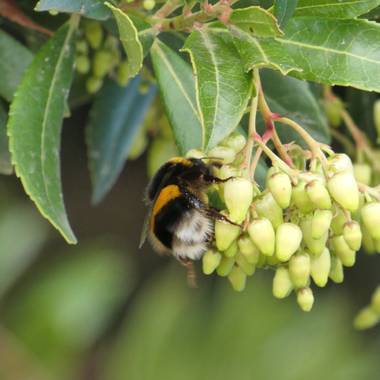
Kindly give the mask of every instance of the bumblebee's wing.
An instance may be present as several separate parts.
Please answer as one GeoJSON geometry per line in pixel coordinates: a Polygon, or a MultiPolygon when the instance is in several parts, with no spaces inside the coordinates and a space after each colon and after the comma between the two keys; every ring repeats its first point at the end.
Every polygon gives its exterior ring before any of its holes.
{"type": "Polygon", "coordinates": [[[149,210],[146,215],[144,221],[140,238],[139,247],[139,249],[142,248],[142,247],[146,240],[148,235],[149,230],[149,226],[152,208],[152,206],[150,206],[149,210]]]}

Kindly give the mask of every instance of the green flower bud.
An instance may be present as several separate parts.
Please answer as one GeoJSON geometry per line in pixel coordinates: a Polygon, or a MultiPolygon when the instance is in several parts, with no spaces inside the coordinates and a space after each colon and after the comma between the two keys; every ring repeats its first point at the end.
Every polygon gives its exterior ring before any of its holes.
{"type": "Polygon", "coordinates": [[[283,211],[275,200],[270,192],[267,192],[258,200],[254,204],[254,209],[261,218],[265,218],[269,219],[275,229],[277,229],[279,225],[283,224],[283,211]]]}
{"type": "Polygon", "coordinates": [[[308,286],[311,268],[310,256],[306,253],[303,253],[292,256],[289,262],[289,272],[291,280],[295,288],[302,288],[308,286]]]}
{"type": "Polygon", "coordinates": [[[311,258],[311,276],[316,285],[320,287],[324,287],[327,283],[331,267],[331,258],[329,250],[326,247],[321,254],[321,255],[317,257],[313,256],[311,258]]]}
{"type": "Polygon", "coordinates": [[[91,20],[87,20],[84,24],[84,33],[86,38],[89,43],[90,47],[94,49],[98,49],[100,46],[102,42],[103,38],[103,30],[101,25],[99,22],[91,20]]]}
{"type": "Polygon", "coordinates": [[[306,183],[303,181],[299,181],[297,185],[293,188],[292,193],[292,201],[297,208],[302,212],[305,213],[309,213],[315,208],[313,203],[311,201],[306,190],[306,183]]]}
{"type": "Polygon", "coordinates": [[[355,264],[356,256],[356,252],[349,247],[346,241],[342,235],[338,236],[336,236],[331,239],[331,247],[335,254],[339,257],[341,261],[344,266],[351,267],[355,264]]]}
{"type": "Polygon", "coordinates": [[[234,290],[239,292],[244,290],[246,283],[246,277],[247,277],[243,270],[239,267],[238,266],[234,266],[228,276],[228,278],[234,290]]]}
{"type": "Polygon", "coordinates": [[[246,138],[242,135],[237,133],[231,135],[224,140],[222,141],[221,145],[228,147],[234,150],[235,153],[238,153],[245,147],[246,143],[246,138]]]}
{"type": "Polygon", "coordinates": [[[375,240],[373,239],[368,231],[364,225],[361,226],[362,234],[362,241],[364,249],[368,254],[374,254],[376,251],[376,247],[375,240]]]}
{"type": "Polygon", "coordinates": [[[224,277],[228,276],[231,272],[235,262],[235,258],[233,257],[222,257],[221,261],[219,265],[216,270],[217,274],[220,276],[224,277]]]}
{"type": "Polygon", "coordinates": [[[149,11],[152,10],[155,6],[156,5],[155,0],[144,0],[143,3],[144,10],[145,9],[149,11]]]}
{"type": "Polygon", "coordinates": [[[301,309],[306,312],[309,312],[312,308],[314,302],[314,298],[312,290],[308,287],[304,287],[306,288],[298,289],[297,292],[297,302],[301,309]]]}
{"type": "Polygon", "coordinates": [[[224,251],[228,249],[232,243],[232,242],[236,240],[239,235],[241,231],[240,227],[236,226],[224,221],[216,220],[215,223],[215,240],[216,246],[219,251],[224,251]]]}
{"type": "Polygon", "coordinates": [[[238,252],[238,245],[236,240],[234,240],[230,246],[223,252],[226,257],[235,257],[238,252]]]}
{"type": "Polygon", "coordinates": [[[101,78],[102,78],[112,69],[113,65],[113,59],[112,55],[109,51],[105,50],[97,50],[94,56],[93,63],[93,72],[96,77],[101,78]]]}
{"type": "Polygon", "coordinates": [[[335,154],[335,155],[329,158],[328,161],[328,166],[329,170],[333,173],[337,173],[345,171],[353,172],[353,167],[352,162],[349,156],[345,154],[335,154]]]}
{"type": "Polygon", "coordinates": [[[248,230],[249,235],[255,245],[260,251],[263,254],[267,256],[273,256],[275,249],[275,232],[272,225],[269,220],[265,218],[260,218],[262,219],[257,219],[250,223],[248,230]]]}
{"type": "Polygon", "coordinates": [[[78,55],[75,60],[75,67],[77,72],[81,74],[86,74],[89,72],[90,68],[90,62],[89,58],[85,55],[78,55]]]}
{"type": "MultiPolygon", "coordinates": [[[[226,179],[232,177],[236,177],[240,176],[240,172],[234,167],[228,165],[224,165],[219,169],[215,169],[216,173],[218,178],[222,179],[226,179]]],[[[204,153],[203,156],[204,158],[204,153]]]]}
{"type": "Polygon", "coordinates": [[[282,172],[278,172],[269,176],[267,179],[267,185],[274,198],[279,205],[279,206],[283,208],[287,208],[290,204],[292,192],[292,186],[290,178],[287,174],[282,172]]]}
{"type": "Polygon", "coordinates": [[[229,211],[231,220],[237,223],[241,223],[245,218],[252,201],[253,195],[253,186],[252,182],[244,178],[238,177],[230,180],[224,184],[224,200],[227,207],[229,211]]]}
{"type": "Polygon", "coordinates": [[[236,257],[236,262],[239,267],[240,267],[247,276],[250,276],[254,274],[256,268],[254,264],[249,263],[243,254],[239,253],[236,257]]]}
{"type": "Polygon", "coordinates": [[[343,110],[343,106],[342,101],[338,98],[333,97],[333,99],[325,101],[323,103],[326,116],[330,124],[334,127],[338,127],[341,123],[341,111],[343,110]]]}
{"type": "Polygon", "coordinates": [[[276,257],[281,261],[286,261],[299,249],[302,239],[302,232],[299,226],[295,224],[291,223],[284,223],[277,228],[276,235],[276,257]]]}
{"type": "Polygon", "coordinates": [[[331,267],[330,271],[329,276],[332,281],[336,283],[342,283],[344,279],[344,275],[343,266],[341,261],[338,257],[332,256],[331,257],[331,267]]]}
{"type": "Polygon", "coordinates": [[[186,153],[186,157],[189,158],[196,158],[200,159],[205,157],[205,153],[199,150],[195,149],[191,149],[186,153]]]}
{"type": "Polygon", "coordinates": [[[370,307],[366,307],[362,309],[361,309],[354,319],[354,327],[359,330],[362,330],[367,329],[372,327],[378,323],[380,319],[380,316],[370,307]]]}
{"type": "Polygon", "coordinates": [[[312,217],[307,217],[302,220],[300,224],[303,236],[303,240],[306,246],[311,253],[318,256],[322,253],[326,246],[327,241],[328,237],[328,232],[327,232],[318,239],[314,239],[312,236],[312,217]]]}
{"type": "Polygon", "coordinates": [[[215,252],[211,250],[209,250],[203,255],[202,260],[202,264],[203,272],[204,274],[209,275],[214,272],[214,271],[219,265],[221,261],[222,257],[222,256],[219,252],[215,252]]]}
{"type": "Polygon", "coordinates": [[[236,154],[234,150],[230,148],[226,147],[218,146],[209,151],[208,156],[211,158],[215,158],[219,160],[224,164],[230,164],[235,160],[236,154]]]}
{"type": "Polygon", "coordinates": [[[347,219],[344,213],[340,208],[336,208],[336,209],[333,213],[333,217],[330,228],[334,234],[335,235],[339,235],[343,234],[343,232],[344,226],[347,221],[347,219]]]}
{"type": "Polygon", "coordinates": [[[289,271],[284,267],[278,267],[276,270],[275,275],[273,279],[273,284],[272,289],[273,295],[275,298],[282,299],[288,296],[292,290],[293,289],[293,285],[290,278],[289,271]]]}
{"type": "Polygon", "coordinates": [[[380,239],[380,202],[375,202],[373,203],[368,203],[363,206],[361,210],[361,215],[362,221],[364,225],[373,239],[378,240],[380,239]]]}
{"type": "Polygon", "coordinates": [[[373,112],[374,122],[378,137],[377,141],[379,142],[380,140],[380,100],[376,100],[374,104],[373,112]]]}
{"type": "Polygon", "coordinates": [[[328,184],[328,189],[333,199],[340,205],[344,208],[352,212],[357,211],[359,204],[359,195],[358,186],[353,174],[348,171],[343,172],[339,172],[329,179],[328,184]]]}
{"type": "Polygon", "coordinates": [[[314,214],[313,215],[311,227],[311,234],[313,239],[319,239],[326,235],[327,234],[330,227],[333,215],[331,210],[315,210],[314,214]]]}
{"type": "Polygon", "coordinates": [[[76,51],[81,54],[87,55],[88,53],[88,45],[86,41],[84,40],[80,40],[76,42],[76,51]]]}
{"type": "Polygon", "coordinates": [[[103,80],[101,78],[93,77],[89,77],[86,81],[86,89],[88,93],[93,94],[99,91],[103,84],[103,80]]]}
{"type": "Polygon", "coordinates": [[[328,191],[324,184],[317,180],[314,180],[307,184],[306,189],[308,195],[311,201],[314,205],[316,207],[320,209],[327,209],[325,210],[331,209],[332,203],[331,204],[331,199],[328,191]]]}
{"type": "Polygon", "coordinates": [[[242,236],[238,241],[238,246],[239,250],[241,253],[246,259],[250,264],[257,264],[259,257],[260,253],[256,246],[253,243],[251,239],[247,236],[242,236]]]}
{"type": "Polygon", "coordinates": [[[128,62],[127,61],[123,61],[118,65],[116,75],[116,79],[117,83],[121,86],[125,86],[128,84],[130,75],[130,67],[128,62]]]}
{"type": "Polygon", "coordinates": [[[372,295],[371,300],[371,307],[380,317],[380,286],[378,286],[372,295]]]}
{"type": "Polygon", "coordinates": [[[343,230],[343,235],[345,240],[348,245],[352,250],[357,251],[360,249],[362,241],[362,234],[360,226],[358,222],[354,221],[350,221],[345,224],[343,230]]]}
{"type": "Polygon", "coordinates": [[[366,185],[370,185],[371,181],[372,174],[372,170],[370,166],[369,165],[364,163],[360,164],[358,163],[353,164],[354,176],[357,181],[366,185]]]}

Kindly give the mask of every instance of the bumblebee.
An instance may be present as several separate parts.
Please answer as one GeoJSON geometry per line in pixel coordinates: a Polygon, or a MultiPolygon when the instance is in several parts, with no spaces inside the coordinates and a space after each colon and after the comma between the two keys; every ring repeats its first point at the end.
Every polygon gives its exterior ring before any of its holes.
{"type": "Polygon", "coordinates": [[[150,205],[150,211],[147,217],[140,246],[144,243],[146,236],[155,250],[161,254],[170,254],[191,270],[193,261],[201,258],[213,236],[213,221],[217,219],[231,222],[215,209],[208,206],[205,194],[210,185],[227,181],[231,178],[221,179],[213,176],[213,168],[220,166],[218,162],[205,163],[202,159],[175,157],[161,166],[150,182],[147,188],[146,197],[150,205]]]}

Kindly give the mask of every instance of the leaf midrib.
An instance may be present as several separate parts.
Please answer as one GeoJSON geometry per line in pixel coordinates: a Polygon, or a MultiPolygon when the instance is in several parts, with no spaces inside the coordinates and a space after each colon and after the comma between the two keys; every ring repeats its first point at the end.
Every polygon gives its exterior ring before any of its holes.
{"type": "Polygon", "coordinates": [[[380,64],[380,61],[375,60],[365,57],[354,54],[347,51],[342,51],[326,47],[315,45],[308,44],[297,41],[287,39],[283,38],[274,38],[276,41],[281,43],[299,46],[302,47],[317,50],[323,51],[345,56],[349,56],[359,60],[366,61],[371,63],[380,64]]]}
{"type": "Polygon", "coordinates": [[[158,53],[163,61],[167,67],[174,80],[182,93],[189,104],[191,109],[198,120],[201,124],[201,120],[199,115],[185,88],[183,86],[181,82],[173,69],[173,68],[170,62],[167,58],[164,51],[159,47],[158,43],[157,43],[151,48],[154,50],[158,53]]]}
{"type": "Polygon", "coordinates": [[[220,78],[220,74],[218,68],[217,61],[214,52],[214,47],[212,43],[208,37],[206,32],[202,31],[201,30],[200,34],[204,42],[205,47],[207,48],[214,68],[215,76],[216,91],[215,100],[214,114],[212,124],[212,129],[210,134],[208,137],[207,146],[211,138],[215,127],[219,102],[220,92],[220,83],[219,85],[220,78]]]}
{"type": "Polygon", "coordinates": [[[70,38],[75,28],[71,22],[66,36],[53,73],[53,79],[49,88],[47,100],[42,122],[41,145],[41,170],[45,192],[51,208],[56,216],[59,216],[56,211],[56,209],[52,202],[47,186],[45,167],[43,157],[46,158],[45,145],[44,143],[46,135],[47,125],[47,118],[50,113],[49,109],[52,98],[53,87],[54,89],[57,79],[57,75],[58,69],[61,65],[65,54],[65,49],[70,38]]]}
{"type": "Polygon", "coordinates": [[[300,7],[296,7],[296,11],[302,9],[318,8],[323,7],[339,6],[343,6],[355,4],[359,4],[368,2],[368,0],[359,1],[361,0],[357,1],[353,1],[341,3],[342,2],[333,3],[321,4],[309,5],[300,7]]]}

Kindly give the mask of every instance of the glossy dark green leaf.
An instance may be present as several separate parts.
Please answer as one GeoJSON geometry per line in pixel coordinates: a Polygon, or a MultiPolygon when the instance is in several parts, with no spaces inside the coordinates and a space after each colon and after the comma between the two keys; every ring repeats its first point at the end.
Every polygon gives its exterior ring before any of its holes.
{"type": "Polygon", "coordinates": [[[102,246],[98,244],[63,252],[59,255],[60,260],[51,262],[42,268],[23,285],[13,297],[2,314],[7,326],[22,343],[25,348],[43,363],[45,369],[54,374],[54,378],[67,379],[75,379],[74,372],[80,364],[84,354],[106,330],[113,319],[121,304],[131,291],[134,283],[132,262],[126,261],[127,255],[123,252],[102,246]]]}
{"type": "Polygon", "coordinates": [[[287,75],[290,72],[296,70],[301,70],[291,54],[286,51],[276,39],[270,38],[266,38],[262,39],[258,38],[252,34],[234,27],[230,27],[230,28],[236,48],[240,55],[245,70],[248,71],[256,68],[265,67],[279,70],[283,75],[287,75]]]}
{"type": "Polygon", "coordinates": [[[191,66],[186,62],[175,52],[168,47],[163,42],[156,41],[151,50],[151,56],[154,69],[167,115],[171,125],[176,143],[181,154],[185,154],[189,150],[195,148],[201,148],[202,144],[202,126],[199,114],[197,108],[195,90],[195,83],[192,71],[191,66]]]}
{"type": "MultiPolygon", "coordinates": [[[[303,126],[307,132],[320,142],[330,143],[330,135],[328,125],[325,116],[311,90],[308,83],[294,78],[283,76],[278,72],[270,70],[262,70],[260,74],[266,98],[272,111],[281,115],[291,118],[303,126]]],[[[298,143],[302,143],[302,139],[289,127],[276,124],[281,138],[285,142],[297,141],[298,143]]]]}
{"type": "Polygon", "coordinates": [[[278,40],[285,51],[292,56],[303,72],[295,72],[291,74],[300,78],[333,85],[351,86],[368,91],[380,91],[380,50],[378,49],[380,37],[380,25],[363,20],[336,20],[299,17],[290,20],[285,29],[285,36],[278,40]]]}
{"type": "Polygon", "coordinates": [[[338,20],[304,17],[291,18],[284,30],[285,36],[277,38],[265,38],[259,39],[243,31],[233,29],[234,40],[247,70],[256,67],[268,67],[280,70],[284,74],[290,73],[299,78],[334,85],[350,86],[368,91],[380,91],[380,51],[377,44],[380,39],[380,25],[375,23],[357,19],[349,20],[338,20]]]}
{"type": "Polygon", "coordinates": [[[298,0],[298,2],[295,13],[296,16],[320,16],[337,19],[339,18],[344,19],[354,18],[366,13],[380,5],[380,0],[305,0],[298,0]]]}
{"type": "Polygon", "coordinates": [[[35,8],[36,11],[47,11],[51,10],[56,11],[70,13],[78,13],[87,17],[102,20],[108,18],[111,14],[110,10],[104,5],[104,0],[39,0],[35,8]]]}
{"type": "Polygon", "coordinates": [[[154,41],[155,36],[157,33],[151,26],[150,24],[145,21],[140,17],[136,15],[135,15],[130,14],[129,17],[135,26],[138,31],[138,38],[140,41],[143,48],[143,53],[144,57],[148,54],[152,45],[154,41]]]}
{"type": "Polygon", "coordinates": [[[97,96],[90,112],[90,120],[87,130],[87,139],[89,163],[93,188],[93,202],[98,203],[115,183],[122,169],[127,158],[135,136],[138,130],[141,126],[145,115],[152,101],[156,91],[155,87],[151,86],[146,93],[140,93],[139,88],[141,80],[140,76],[136,76],[126,87],[121,87],[112,81],[108,81],[103,87],[97,96]]]}
{"type": "Polygon", "coordinates": [[[0,100],[0,174],[8,174],[6,175],[12,174],[13,170],[12,165],[10,160],[9,145],[8,137],[6,132],[7,114],[6,110],[2,102],[0,100]]]}
{"type": "Polygon", "coordinates": [[[143,47],[139,39],[138,31],[132,21],[128,16],[128,15],[118,8],[114,7],[111,3],[106,2],[105,4],[110,8],[116,20],[118,26],[120,39],[126,53],[129,67],[129,78],[131,78],[138,74],[141,69],[144,56],[143,53],[143,47]]]}
{"type": "Polygon", "coordinates": [[[25,70],[32,60],[33,56],[31,52],[16,40],[0,29],[0,96],[3,96],[6,100],[11,101],[18,85],[25,70]]]}
{"type": "Polygon", "coordinates": [[[251,76],[244,72],[240,59],[230,36],[225,33],[216,33],[209,30],[204,29],[192,32],[186,41],[183,50],[190,54],[191,59],[196,77],[196,95],[203,128],[203,145],[206,150],[215,146],[236,128],[245,110],[251,94],[252,85],[251,76]]]}
{"type": "Polygon", "coordinates": [[[245,8],[237,9],[232,12],[230,18],[230,22],[240,28],[247,31],[252,33],[257,36],[264,37],[272,37],[281,35],[282,33],[278,26],[276,18],[270,13],[264,9],[260,7],[254,6],[245,8]]]}
{"type": "Polygon", "coordinates": [[[13,164],[26,192],[35,203],[42,215],[46,217],[62,234],[69,243],[75,243],[76,239],[68,222],[63,200],[60,173],[60,160],[59,156],[61,127],[66,102],[72,79],[74,59],[74,35],[76,27],[75,18],[70,23],[62,26],[48,42],[41,48],[26,72],[18,89],[11,107],[8,128],[9,141],[13,164]]]}
{"type": "Polygon", "coordinates": [[[298,0],[275,0],[274,5],[274,14],[276,17],[280,25],[280,27],[284,27],[288,21],[293,15],[295,11],[297,4],[298,0]]]}

